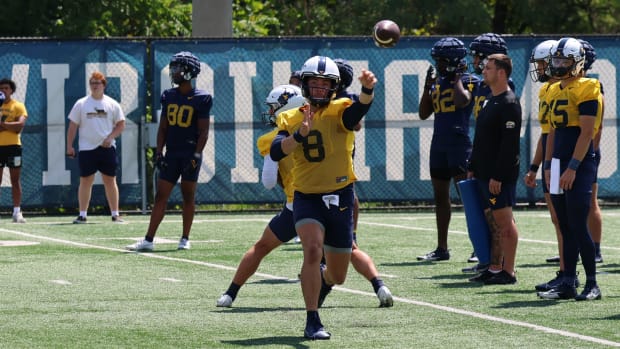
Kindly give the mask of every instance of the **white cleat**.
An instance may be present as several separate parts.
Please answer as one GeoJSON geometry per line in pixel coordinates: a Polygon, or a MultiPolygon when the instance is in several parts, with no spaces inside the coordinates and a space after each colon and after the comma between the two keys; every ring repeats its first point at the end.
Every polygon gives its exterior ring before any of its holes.
{"type": "Polygon", "coordinates": [[[188,239],[182,238],[179,242],[178,246],[178,250],[189,250],[191,247],[190,241],[188,239]]]}
{"type": "Polygon", "coordinates": [[[128,250],[133,251],[153,251],[154,247],[154,243],[146,240],[141,240],[133,244],[129,245],[128,244],[125,248],[128,250]]]}
{"type": "Polygon", "coordinates": [[[230,308],[232,305],[233,301],[231,297],[227,294],[223,294],[218,300],[216,304],[217,307],[225,307],[230,308]]]}
{"type": "Polygon", "coordinates": [[[21,211],[12,216],[12,219],[14,223],[26,223],[26,221],[23,216],[21,211]]]}
{"type": "Polygon", "coordinates": [[[377,297],[379,298],[380,302],[380,307],[392,307],[393,305],[393,298],[391,293],[389,289],[384,285],[385,286],[381,286],[377,292],[377,297]]]}

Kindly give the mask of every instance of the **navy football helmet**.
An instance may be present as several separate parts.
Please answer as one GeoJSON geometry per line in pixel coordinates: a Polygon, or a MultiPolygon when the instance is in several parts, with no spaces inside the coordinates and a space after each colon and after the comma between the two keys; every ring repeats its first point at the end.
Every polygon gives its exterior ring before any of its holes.
{"type": "Polygon", "coordinates": [[[273,127],[277,126],[276,123],[276,118],[279,113],[295,108],[298,108],[304,105],[306,101],[302,94],[301,89],[294,85],[289,84],[285,85],[281,85],[274,88],[268,95],[265,102],[269,107],[269,111],[262,113],[262,119],[264,123],[273,127]]]}
{"type": "Polygon", "coordinates": [[[578,39],[582,45],[585,51],[585,58],[584,71],[588,71],[589,70],[596,59],[596,52],[594,48],[588,41],[580,39],[578,39]]]}
{"type": "Polygon", "coordinates": [[[484,67],[483,60],[490,55],[499,53],[503,54],[507,54],[507,46],[505,41],[499,34],[491,33],[486,33],[478,36],[469,45],[470,54],[475,57],[479,57],[478,64],[474,64],[473,68],[476,74],[481,74],[484,67]]]}
{"type": "Polygon", "coordinates": [[[467,51],[463,42],[457,38],[451,37],[447,37],[441,39],[435,43],[431,49],[431,56],[435,61],[438,74],[443,77],[458,72],[465,72],[467,65],[465,58],[467,51]]]}
{"type": "Polygon", "coordinates": [[[561,39],[551,47],[551,63],[550,67],[552,76],[559,78],[565,78],[577,76],[583,71],[585,63],[585,51],[583,45],[575,38],[566,37],[561,39]]]}
{"type": "Polygon", "coordinates": [[[200,62],[198,58],[190,52],[186,51],[181,52],[177,53],[171,58],[169,65],[169,75],[172,82],[177,85],[185,81],[188,81],[192,79],[197,77],[201,70],[200,66],[200,62]]]}
{"type": "Polygon", "coordinates": [[[335,95],[340,82],[340,75],[338,67],[334,61],[331,58],[323,56],[314,56],[307,60],[301,68],[302,86],[302,93],[312,105],[321,107],[327,105],[335,95]],[[331,86],[323,98],[314,96],[308,84],[308,79],[312,77],[327,79],[331,80],[331,86]]]}
{"type": "Polygon", "coordinates": [[[353,68],[346,60],[341,58],[338,58],[333,60],[338,67],[339,72],[340,76],[340,83],[337,92],[341,92],[347,89],[352,84],[354,76],[353,68]]]}

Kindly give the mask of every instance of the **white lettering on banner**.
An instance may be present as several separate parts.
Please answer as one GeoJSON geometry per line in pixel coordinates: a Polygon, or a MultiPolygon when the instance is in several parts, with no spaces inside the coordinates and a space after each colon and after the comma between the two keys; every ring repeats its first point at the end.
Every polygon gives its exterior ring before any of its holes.
{"type": "MultiPolygon", "coordinates": [[[[214,115],[210,115],[210,124],[207,143],[203,151],[203,160],[201,166],[201,170],[199,173],[198,183],[206,183],[212,180],[215,174],[215,144],[214,121],[214,115]]],[[[206,90],[215,99],[214,84],[214,73],[212,68],[206,64],[201,62],[201,71],[196,80],[196,88],[206,90]]],[[[163,91],[172,87],[169,75],[169,66],[167,65],[161,70],[160,77],[160,90],[158,96],[160,96],[163,91]]],[[[156,110],[156,119],[158,123],[161,116],[161,109],[156,110]]]]}
{"type": "MultiPolygon", "coordinates": [[[[364,119],[361,120],[361,129],[355,133],[355,144],[354,167],[354,172],[358,181],[370,181],[371,178],[370,167],[366,166],[366,138],[365,140],[366,129],[364,126],[364,119]]],[[[347,61],[353,67],[354,75],[352,83],[348,90],[353,93],[359,94],[361,90],[361,84],[358,78],[360,75],[362,69],[368,69],[368,61],[347,61]]],[[[371,107],[369,113],[373,115],[373,107],[371,107]]]]}
{"type": "Polygon", "coordinates": [[[46,80],[47,102],[47,171],[43,171],[42,176],[42,185],[71,185],[71,174],[69,170],[66,170],[66,159],[65,152],[66,146],[65,123],[65,83],[70,74],[68,64],[41,64],[41,71],[42,78],[46,80]]]}
{"type": "MultiPolygon", "coordinates": [[[[416,100],[411,102],[418,103],[423,91],[424,82],[426,71],[431,63],[427,60],[396,60],[387,65],[385,69],[385,112],[386,164],[385,163],[386,179],[389,181],[402,181],[405,179],[404,166],[404,128],[410,128],[414,127],[414,118],[418,119],[418,113],[404,113],[404,107],[405,94],[410,91],[403,91],[403,76],[408,75],[418,75],[418,89],[419,93],[416,100]]],[[[426,143],[422,142],[423,138],[420,137],[420,143],[419,148],[420,154],[429,152],[430,142],[426,143]]],[[[425,166],[420,166],[422,172],[425,166]]]]}
{"type": "Polygon", "coordinates": [[[247,96],[247,98],[235,98],[234,110],[235,132],[235,167],[231,169],[231,183],[254,183],[258,182],[258,169],[254,165],[253,116],[253,107],[252,103],[246,103],[247,100],[253,100],[252,95],[252,77],[256,76],[256,62],[229,62],[229,76],[234,77],[234,96],[247,96]]]}
{"type": "MultiPolygon", "coordinates": [[[[290,76],[292,72],[291,67],[290,61],[274,61],[272,64],[272,84],[273,88],[285,84],[289,83],[290,76]]],[[[263,96],[259,96],[259,99],[264,100],[263,96]]]]}

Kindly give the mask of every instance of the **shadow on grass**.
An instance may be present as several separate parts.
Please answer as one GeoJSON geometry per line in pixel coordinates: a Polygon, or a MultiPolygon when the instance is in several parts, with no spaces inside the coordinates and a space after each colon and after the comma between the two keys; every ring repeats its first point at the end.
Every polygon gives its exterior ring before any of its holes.
{"type": "Polygon", "coordinates": [[[563,302],[562,301],[556,300],[549,300],[537,299],[539,300],[523,301],[519,301],[503,303],[497,305],[492,307],[493,308],[503,309],[508,308],[524,308],[528,307],[533,308],[543,308],[557,305],[563,302]]]}
{"type": "Polygon", "coordinates": [[[533,268],[552,267],[558,267],[559,265],[559,263],[537,263],[535,264],[520,264],[516,267],[519,268],[533,268]]]}
{"type": "Polygon", "coordinates": [[[287,284],[291,284],[300,283],[300,279],[262,279],[264,280],[259,280],[248,283],[249,284],[263,284],[270,285],[287,284]]]}
{"type": "Polygon", "coordinates": [[[281,337],[275,337],[253,338],[245,339],[241,340],[224,340],[220,342],[222,343],[242,347],[267,346],[276,345],[280,346],[284,348],[290,347],[291,348],[296,348],[300,349],[309,348],[309,346],[303,342],[309,341],[301,336],[285,336],[281,337]]]}

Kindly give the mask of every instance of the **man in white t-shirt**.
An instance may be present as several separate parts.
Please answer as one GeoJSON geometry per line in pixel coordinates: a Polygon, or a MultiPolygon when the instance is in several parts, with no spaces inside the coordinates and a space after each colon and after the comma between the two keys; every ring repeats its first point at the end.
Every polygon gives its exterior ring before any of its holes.
{"type": "Polygon", "coordinates": [[[99,171],[101,174],[109,207],[111,211],[112,221],[116,223],[124,223],[119,216],[119,193],[116,181],[116,172],[118,165],[115,138],[120,136],[125,126],[125,116],[119,103],[112,98],[104,94],[107,81],[104,75],[100,72],[93,72],[89,80],[91,94],[80,99],[75,103],[68,117],[70,122],[67,134],[66,155],[73,158],[77,155],[73,145],[76,134],[79,129],[79,154],[78,158],[80,171],[80,182],[78,194],[79,208],[80,214],[72,223],[79,224],[87,222],[87,213],[96,172],[99,171]]]}

